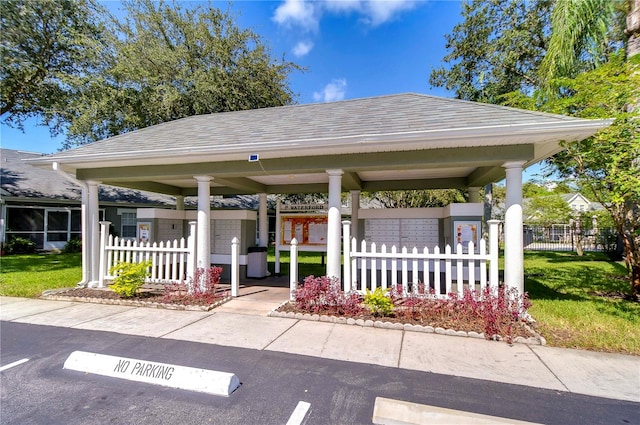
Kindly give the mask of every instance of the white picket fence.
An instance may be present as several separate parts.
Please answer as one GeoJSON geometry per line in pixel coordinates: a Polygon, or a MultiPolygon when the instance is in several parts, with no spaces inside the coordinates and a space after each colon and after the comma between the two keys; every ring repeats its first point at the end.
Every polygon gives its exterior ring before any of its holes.
{"type": "Polygon", "coordinates": [[[187,240],[183,239],[157,243],[140,243],[136,241],[121,239],[108,234],[109,222],[101,222],[100,262],[98,287],[104,287],[104,280],[111,280],[115,277],[110,273],[110,269],[119,262],[138,263],[151,260],[150,275],[147,279],[147,283],[176,283],[185,282],[194,275],[196,258],[195,251],[195,222],[190,223],[190,231],[187,240]]]}
{"type": "Polygon", "coordinates": [[[489,248],[488,253],[485,240],[481,238],[477,254],[473,242],[469,243],[465,252],[461,243],[457,245],[454,253],[448,244],[443,253],[438,246],[430,250],[426,247],[421,250],[415,247],[409,251],[405,246],[400,249],[393,245],[389,251],[384,243],[379,250],[375,242],[367,246],[366,240],[361,242],[359,252],[357,240],[350,237],[350,221],[343,221],[343,241],[344,247],[343,278],[344,290],[364,292],[368,289],[373,290],[378,287],[387,288],[401,286],[404,294],[418,291],[422,284],[428,292],[430,287],[436,296],[441,297],[453,292],[454,283],[458,294],[462,295],[465,288],[476,290],[486,286],[497,287],[499,282],[498,267],[498,220],[491,220],[489,224],[489,248]]]}

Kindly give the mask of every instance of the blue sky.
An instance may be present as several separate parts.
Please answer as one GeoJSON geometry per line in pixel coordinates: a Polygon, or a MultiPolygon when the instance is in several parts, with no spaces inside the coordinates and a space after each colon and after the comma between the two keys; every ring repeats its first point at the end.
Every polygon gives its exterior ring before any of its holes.
{"type": "MultiPolygon", "coordinates": [[[[446,52],[444,35],[451,32],[455,24],[461,20],[460,12],[461,4],[457,1],[362,0],[320,1],[285,0],[281,1],[235,1],[230,8],[238,25],[258,33],[269,46],[273,57],[280,58],[284,54],[287,59],[307,68],[306,72],[293,73],[290,78],[290,84],[298,103],[324,102],[406,92],[414,92],[446,97],[453,97],[445,89],[429,87],[428,79],[431,70],[439,66],[446,52]]],[[[52,138],[46,127],[39,126],[31,119],[23,132],[2,126],[2,147],[46,153],[57,152],[64,137],[52,138]]],[[[119,3],[115,1],[103,2],[113,13],[118,14],[119,3]]],[[[228,2],[214,2],[215,6],[226,9],[228,2]]]]}

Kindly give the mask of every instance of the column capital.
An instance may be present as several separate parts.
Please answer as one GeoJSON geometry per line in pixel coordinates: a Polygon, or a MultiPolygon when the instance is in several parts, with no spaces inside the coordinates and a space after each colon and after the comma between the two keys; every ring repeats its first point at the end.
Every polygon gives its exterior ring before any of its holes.
{"type": "Polygon", "coordinates": [[[205,175],[198,175],[196,176],[192,176],[199,182],[209,182],[213,180],[213,177],[205,175]]]}
{"type": "Polygon", "coordinates": [[[344,173],[342,169],[327,169],[326,172],[329,176],[342,176],[344,173]]]}
{"type": "Polygon", "coordinates": [[[503,168],[508,169],[518,168],[522,168],[526,162],[527,161],[508,161],[502,164],[502,166],[503,168]]]}
{"type": "Polygon", "coordinates": [[[85,180],[86,184],[93,186],[97,186],[101,184],[102,183],[101,181],[93,180],[85,180]]]}

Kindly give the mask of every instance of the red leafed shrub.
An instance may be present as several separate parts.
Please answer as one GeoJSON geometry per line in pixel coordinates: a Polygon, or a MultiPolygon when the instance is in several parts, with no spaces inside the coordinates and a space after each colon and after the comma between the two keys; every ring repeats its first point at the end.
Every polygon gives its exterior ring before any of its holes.
{"type": "Polygon", "coordinates": [[[200,305],[207,304],[213,304],[227,295],[218,291],[218,287],[223,269],[220,267],[215,266],[213,267],[196,269],[193,278],[185,284],[166,285],[163,297],[165,301],[180,304],[196,304],[200,305]]]}
{"type": "Polygon", "coordinates": [[[302,285],[298,285],[294,293],[296,308],[305,311],[316,313],[321,313],[343,315],[351,316],[361,314],[364,308],[361,306],[362,298],[358,293],[346,293],[341,290],[341,286],[339,280],[325,276],[321,277],[308,276],[302,285]]]}
{"type": "Polygon", "coordinates": [[[432,292],[424,295],[411,293],[404,297],[395,290],[398,306],[394,311],[395,317],[400,320],[428,324],[446,323],[453,327],[457,324],[467,324],[476,323],[482,330],[487,340],[499,335],[511,343],[513,328],[521,322],[531,304],[526,293],[519,297],[516,288],[500,287],[496,289],[486,287],[480,292],[465,290],[462,296],[452,292],[445,298],[437,298],[432,292]]]}
{"type": "MultiPolygon", "coordinates": [[[[516,289],[502,286],[498,288],[485,287],[482,291],[473,291],[465,290],[462,295],[451,293],[444,298],[436,296],[433,290],[423,285],[418,285],[418,291],[403,294],[402,284],[391,288],[389,295],[393,311],[385,315],[385,319],[401,322],[483,333],[488,340],[500,336],[510,343],[515,336],[526,334],[521,327],[526,315],[527,310],[531,305],[527,294],[519,295],[516,289]]],[[[295,292],[295,308],[300,311],[358,318],[370,315],[362,296],[357,293],[344,293],[338,280],[325,277],[308,276],[295,292]]]]}

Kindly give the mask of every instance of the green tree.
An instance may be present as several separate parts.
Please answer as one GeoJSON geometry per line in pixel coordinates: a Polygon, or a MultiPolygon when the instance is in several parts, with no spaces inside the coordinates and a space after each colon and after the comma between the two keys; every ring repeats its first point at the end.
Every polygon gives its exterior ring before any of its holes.
{"type": "Polygon", "coordinates": [[[540,66],[539,72],[545,93],[548,94],[555,78],[562,77],[572,77],[583,71],[588,70],[605,61],[608,55],[619,48],[621,42],[627,42],[627,56],[632,57],[640,52],[637,39],[640,32],[640,0],[613,1],[609,0],[555,0],[551,21],[552,31],[547,52],[540,66]]]}
{"type": "Polygon", "coordinates": [[[586,140],[565,145],[565,150],[553,157],[553,164],[562,176],[573,178],[583,187],[589,190],[589,196],[604,205],[611,215],[617,231],[624,243],[626,263],[633,293],[640,294],[640,114],[638,109],[628,107],[637,103],[640,94],[640,55],[626,62],[622,51],[610,57],[610,61],[592,71],[580,74],[572,79],[560,79],[558,85],[571,96],[550,99],[542,106],[546,111],[588,118],[615,117],[612,125],[586,140]]]}
{"type": "Polygon", "coordinates": [[[113,20],[111,25],[110,54],[104,57],[99,71],[78,82],[75,96],[63,115],[59,113],[57,125],[66,127],[68,131],[65,148],[102,139],[124,132],[192,115],[286,105],[292,103],[293,95],[288,85],[288,74],[300,68],[292,62],[273,60],[267,47],[256,33],[236,26],[231,14],[212,7],[199,5],[186,9],[175,3],[169,5],[161,1],[142,0],[124,2],[128,17],[123,21],[113,20]]]}
{"type": "Polygon", "coordinates": [[[552,0],[534,0],[526,2],[519,0],[471,0],[462,4],[463,21],[454,27],[452,33],[445,36],[448,53],[443,59],[446,65],[435,69],[431,72],[429,81],[432,87],[443,87],[454,92],[457,98],[490,103],[500,103],[502,95],[516,91],[528,94],[539,85],[537,70],[547,48],[549,16],[552,0]]]}
{"type": "Polygon", "coordinates": [[[572,211],[567,202],[558,195],[550,195],[548,196],[541,196],[530,198],[524,203],[523,212],[524,220],[526,224],[530,224],[548,227],[554,224],[567,224],[572,217],[572,211]]]}
{"type": "Polygon", "coordinates": [[[465,202],[464,193],[458,189],[431,189],[429,190],[411,190],[389,191],[382,191],[362,194],[363,198],[367,198],[378,202],[383,206],[387,208],[413,208],[436,207],[443,207],[455,202],[465,202]]]}
{"type": "Polygon", "coordinates": [[[522,194],[523,198],[531,198],[543,196],[550,195],[550,191],[542,185],[533,181],[529,181],[522,184],[522,194]]]}
{"type": "Polygon", "coordinates": [[[0,55],[2,59],[0,71],[0,115],[5,124],[21,128],[25,119],[35,116],[42,118],[46,114],[55,114],[65,109],[71,94],[70,89],[76,77],[92,73],[98,61],[104,39],[104,27],[97,15],[106,12],[92,0],[2,0],[0,4],[0,55]]]}

